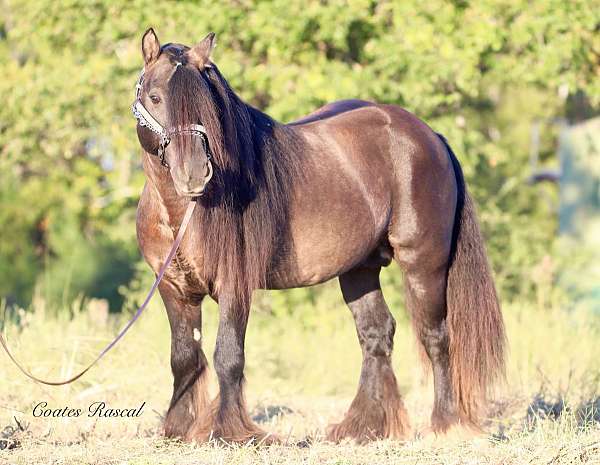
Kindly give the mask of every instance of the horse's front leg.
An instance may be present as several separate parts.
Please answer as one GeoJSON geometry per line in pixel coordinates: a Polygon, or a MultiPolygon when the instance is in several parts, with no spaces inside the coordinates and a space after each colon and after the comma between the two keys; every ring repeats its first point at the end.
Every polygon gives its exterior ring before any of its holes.
{"type": "Polygon", "coordinates": [[[219,296],[219,309],[220,317],[214,357],[215,370],[217,374],[220,392],[212,407],[212,420],[209,424],[199,425],[200,429],[193,435],[199,440],[205,440],[206,436],[221,439],[228,442],[245,443],[249,441],[262,442],[272,442],[273,439],[252,422],[248,414],[243,392],[244,378],[243,372],[245,363],[244,344],[249,311],[249,303],[245,305],[239,303],[227,296],[219,296]]]}
{"type": "Polygon", "coordinates": [[[203,296],[186,297],[174,287],[164,281],[158,288],[166,308],[171,329],[171,367],[174,379],[173,386],[173,393],[164,424],[164,432],[167,437],[189,439],[189,433],[193,426],[208,414],[209,404],[207,389],[207,374],[208,363],[201,346],[201,330],[202,322],[200,305],[203,296]]]}

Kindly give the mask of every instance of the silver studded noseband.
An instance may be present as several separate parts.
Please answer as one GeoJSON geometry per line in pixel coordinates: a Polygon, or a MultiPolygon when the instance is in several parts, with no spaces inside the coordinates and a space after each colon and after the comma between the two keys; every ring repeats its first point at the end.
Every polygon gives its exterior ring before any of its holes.
{"type": "MultiPolygon", "coordinates": [[[[169,166],[165,159],[165,151],[173,135],[188,133],[201,137],[203,140],[206,151],[208,168],[212,175],[212,166],[210,160],[211,158],[209,149],[207,133],[205,127],[200,124],[191,124],[181,127],[167,129],[160,124],[144,106],[141,100],[141,96],[144,74],[144,70],[142,69],[140,76],[136,85],[135,100],[131,107],[133,115],[137,120],[139,125],[147,128],[159,136],[160,140],[157,154],[160,159],[162,165],[168,168],[169,166]]],[[[176,67],[180,65],[178,62],[176,67]]]]}

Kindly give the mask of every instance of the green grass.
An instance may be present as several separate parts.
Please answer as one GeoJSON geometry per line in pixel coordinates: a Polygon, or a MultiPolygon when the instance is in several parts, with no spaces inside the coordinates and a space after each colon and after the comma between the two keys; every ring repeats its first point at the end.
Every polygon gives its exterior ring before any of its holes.
{"type": "MultiPolygon", "coordinates": [[[[15,425],[14,416],[27,430],[14,435],[21,443],[13,451],[0,451],[0,463],[185,463],[323,463],[332,464],[451,463],[600,463],[599,393],[600,369],[599,321],[590,312],[512,304],[504,307],[510,347],[507,380],[490,404],[485,426],[490,437],[462,444],[434,445],[417,440],[406,442],[381,441],[361,448],[350,443],[335,446],[322,440],[326,424],[340,419],[355,393],[360,367],[360,352],[352,319],[340,298],[334,283],[321,287],[313,303],[302,289],[284,293],[259,293],[247,334],[247,399],[253,415],[268,412],[262,426],[288,440],[288,445],[266,448],[180,445],[160,438],[160,423],[170,397],[171,381],[169,362],[170,335],[164,310],[158,298],[123,341],[96,367],[75,384],[57,388],[38,385],[23,377],[5,356],[0,357],[0,427],[15,425]],[[43,400],[53,407],[86,408],[91,402],[102,400],[115,407],[134,407],[146,402],[143,416],[133,419],[33,418],[32,407],[43,400]],[[292,445],[308,436],[313,439],[312,447],[302,448],[292,445]]],[[[9,324],[5,329],[9,343],[17,355],[36,375],[48,378],[64,378],[91,360],[125,322],[123,316],[104,317],[95,304],[63,317],[51,316],[38,301],[33,312],[24,315],[19,325],[9,324]]],[[[400,307],[393,310],[399,322],[395,340],[394,365],[414,429],[426,427],[432,404],[432,388],[419,366],[413,335],[400,307]]],[[[204,348],[211,359],[217,321],[216,305],[210,301],[205,305],[204,348]]]]}

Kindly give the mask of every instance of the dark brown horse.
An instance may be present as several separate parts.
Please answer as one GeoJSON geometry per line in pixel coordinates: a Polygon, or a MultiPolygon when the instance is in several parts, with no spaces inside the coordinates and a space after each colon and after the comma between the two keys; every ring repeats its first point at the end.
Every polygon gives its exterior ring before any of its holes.
{"type": "Polygon", "coordinates": [[[493,381],[503,373],[505,337],[502,318],[473,204],[465,187],[460,165],[445,139],[413,115],[399,107],[354,100],[335,102],[292,124],[281,124],[241,100],[232,90],[210,58],[215,43],[213,33],[192,48],[178,44],[160,45],[152,28],[143,36],[144,80],[138,97],[145,108],[172,136],[166,148],[149,128],[137,125],[147,180],[138,208],[137,227],[139,244],[146,260],[156,272],[169,251],[186,206],[192,199],[199,202],[181,247],[160,288],[172,330],[171,361],[175,387],[164,425],[166,436],[201,441],[215,436],[230,441],[262,440],[266,434],[249,419],[243,395],[244,341],[253,289],[280,289],[313,285],[338,277],[344,299],[354,317],[363,359],[358,391],[343,421],[328,428],[328,437],[335,442],[347,437],[362,441],[379,438],[407,438],[410,428],[391,363],[395,322],[383,298],[379,279],[380,269],[395,259],[404,271],[408,306],[418,339],[432,368],[435,396],[430,429],[436,433],[477,428],[478,412],[493,381]],[[211,402],[206,391],[207,360],[201,346],[201,302],[207,294],[218,302],[220,316],[214,361],[219,383],[219,396],[211,402]],[[183,130],[192,125],[202,125],[204,133],[183,130]],[[155,155],[164,153],[165,164],[155,155]]]}

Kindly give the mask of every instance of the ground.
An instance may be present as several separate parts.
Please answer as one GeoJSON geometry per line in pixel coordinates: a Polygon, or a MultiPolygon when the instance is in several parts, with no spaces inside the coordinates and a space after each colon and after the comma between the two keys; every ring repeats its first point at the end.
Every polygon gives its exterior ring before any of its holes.
{"type": "MultiPolygon", "coordinates": [[[[600,463],[600,348],[598,344],[598,319],[587,313],[547,306],[509,304],[504,309],[510,348],[506,384],[499,387],[485,414],[485,435],[468,442],[413,439],[406,442],[380,441],[361,447],[348,442],[336,446],[323,441],[326,424],[339,420],[353,398],[360,366],[360,353],[351,317],[331,284],[312,300],[300,291],[282,296],[272,293],[259,295],[250,323],[247,342],[247,398],[254,420],[286,441],[285,445],[268,447],[182,444],[161,439],[160,428],[170,395],[169,342],[168,324],[158,298],[132,331],[104,360],[79,382],[60,388],[37,385],[23,377],[3,354],[0,358],[0,430],[0,464],[188,464],[289,464],[545,464],[600,463]],[[134,418],[86,418],[88,405],[101,401],[114,408],[136,408],[145,401],[141,416],[134,418]],[[81,408],[83,415],[70,418],[39,418],[32,415],[34,406],[46,401],[49,408],[81,408]],[[294,306],[294,312],[276,310],[294,306]]],[[[65,378],[94,357],[98,349],[114,335],[124,319],[105,315],[94,302],[57,319],[38,302],[33,313],[22,315],[20,325],[8,324],[4,331],[19,358],[38,376],[65,378]]],[[[398,308],[394,364],[415,431],[426,428],[432,401],[430,380],[422,373],[409,324],[398,308]]],[[[216,307],[211,302],[205,310],[204,342],[211,358],[216,322],[216,307]]]]}

